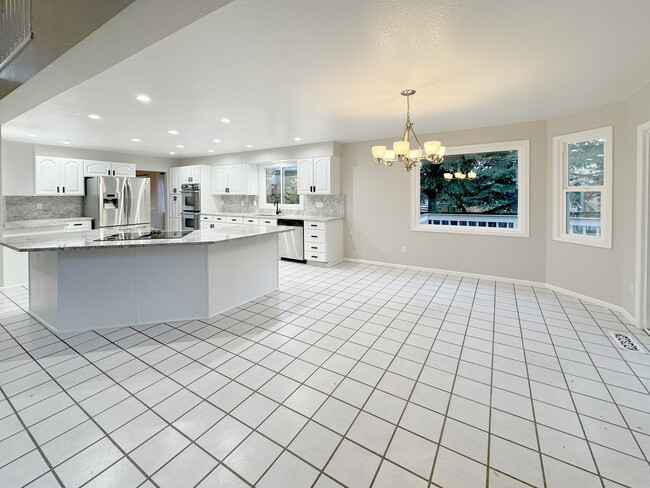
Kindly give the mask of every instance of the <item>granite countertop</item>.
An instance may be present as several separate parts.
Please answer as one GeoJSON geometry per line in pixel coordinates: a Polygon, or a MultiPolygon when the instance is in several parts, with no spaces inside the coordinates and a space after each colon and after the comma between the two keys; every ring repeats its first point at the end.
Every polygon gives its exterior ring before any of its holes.
{"type": "Polygon", "coordinates": [[[156,239],[96,242],[97,239],[117,233],[116,229],[102,229],[62,233],[56,233],[9,237],[0,237],[0,244],[16,251],[23,252],[67,250],[123,248],[130,248],[150,246],[183,245],[200,245],[211,244],[259,236],[293,231],[292,227],[276,226],[264,226],[229,224],[216,224],[214,229],[196,230],[184,237],[175,239],[156,239]]]}
{"type": "Polygon", "coordinates": [[[4,227],[5,230],[25,229],[31,228],[59,226],[71,221],[89,221],[93,219],[90,217],[76,217],[72,218],[57,218],[49,219],[29,220],[5,222],[4,227]]]}
{"type": "Polygon", "coordinates": [[[274,213],[270,214],[237,212],[222,212],[208,211],[206,212],[201,212],[201,215],[224,216],[259,218],[276,219],[278,218],[283,219],[287,219],[322,222],[341,219],[345,217],[331,217],[307,215],[294,215],[282,213],[278,215],[274,213]]]}

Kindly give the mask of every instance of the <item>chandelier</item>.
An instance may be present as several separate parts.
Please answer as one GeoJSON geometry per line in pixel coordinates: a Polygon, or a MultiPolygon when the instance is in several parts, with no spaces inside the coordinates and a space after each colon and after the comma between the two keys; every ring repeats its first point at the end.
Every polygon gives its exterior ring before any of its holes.
{"type": "Polygon", "coordinates": [[[443,160],[445,151],[445,147],[441,145],[440,141],[433,141],[425,142],[424,146],[425,156],[422,156],[422,151],[420,143],[413,129],[413,124],[410,120],[410,104],[409,97],[417,92],[412,89],[402,90],[401,94],[407,98],[407,110],[405,128],[401,140],[394,142],[392,150],[387,150],[387,146],[372,146],[373,161],[377,164],[383,164],[390,167],[394,161],[400,161],[404,163],[406,172],[410,172],[412,168],[416,166],[419,161],[422,164],[429,162],[436,164],[440,164],[443,160]],[[411,148],[410,143],[410,137],[411,133],[417,143],[417,149],[411,148]]]}

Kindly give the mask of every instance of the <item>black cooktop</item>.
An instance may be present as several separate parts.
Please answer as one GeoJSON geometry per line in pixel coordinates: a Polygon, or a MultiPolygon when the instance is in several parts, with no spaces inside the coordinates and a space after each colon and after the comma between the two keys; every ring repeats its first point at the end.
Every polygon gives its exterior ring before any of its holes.
{"type": "Polygon", "coordinates": [[[181,238],[189,234],[194,231],[189,230],[177,231],[168,231],[155,230],[148,232],[120,232],[106,236],[94,241],[118,241],[139,240],[162,239],[170,239],[181,238]]]}

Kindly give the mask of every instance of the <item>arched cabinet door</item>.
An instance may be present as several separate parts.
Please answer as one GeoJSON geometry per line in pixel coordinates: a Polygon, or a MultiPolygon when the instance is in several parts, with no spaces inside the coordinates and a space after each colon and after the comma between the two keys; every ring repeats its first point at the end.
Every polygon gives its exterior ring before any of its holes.
{"type": "Polygon", "coordinates": [[[60,175],[60,158],[56,158],[40,156],[36,156],[35,161],[35,195],[54,195],[61,194],[60,175]]]}
{"type": "Polygon", "coordinates": [[[73,196],[81,196],[85,194],[84,181],[83,173],[84,169],[82,160],[61,158],[61,174],[60,178],[61,190],[61,194],[73,196]]]}

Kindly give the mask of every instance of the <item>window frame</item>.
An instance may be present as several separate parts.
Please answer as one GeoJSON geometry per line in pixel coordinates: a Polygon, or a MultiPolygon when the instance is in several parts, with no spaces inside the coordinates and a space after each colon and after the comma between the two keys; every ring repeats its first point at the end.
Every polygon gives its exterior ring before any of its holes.
{"type": "Polygon", "coordinates": [[[599,128],[557,136],[553,137],[553,207],[552,240],[608,249],[612,249],[612,182],[613,126],[608,126],[599,128]],[[593,186],[568,186],[568,145],[604,138],[603,179],[603,185],[593,186]],[[567,233],[566,204],[566,192],[588,192],[595,191],[600,192],[601,205],[600,210],[600,217],[601,233],[600,237],[593,237],[567,233]]]}
{"type": "Polygon", "coordinates": [[[412,171],[411,186],[412,201],[411,208],[411,230],[418,232],[431,232],[478,235],[508,237],[529,237],[529,178],[530,156],[530,140],[525,140],[447,147],[445,155],[451,155],[518,150],[517,180],[518,188],[518,225],[517,229],[499,228],[488,228],[449,226],[440,226],[420,223],[420,169],[419,165],[412,171]]]}
{"type": "MultiPolygon", "coordinates": [[[[259,164],[258,169],[260,181],[259,192],[258,199],[259,197],[259,209],[270,209],[275,208],[275,204],[266,203],[266,169],[271,168],[297,167],[297,160],[284,160],[280,161],[259,164]]],[[[303,195],[299,194],[299,204],[285,204],[281,203],[279,206],[280,209],[285,209],[304,210],[304,202],[303,195]]]]}

